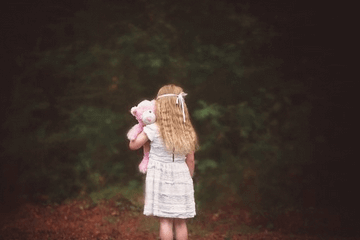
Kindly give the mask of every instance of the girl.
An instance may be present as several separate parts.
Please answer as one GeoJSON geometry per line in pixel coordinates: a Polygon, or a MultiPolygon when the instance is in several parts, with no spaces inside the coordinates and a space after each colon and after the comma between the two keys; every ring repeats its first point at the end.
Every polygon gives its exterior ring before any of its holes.
{"type": "Polygon", "coordinates": [[[175,227],[176,239],[181,240],[188,239],[188,233],[186,223],[186,218],[193,218],[196,214],[195,209],[194,190],[192,177],[194,173],[194,153],[197,147],[197,137],[193,127],[190,121],[189,114],[184,99],[185,94],[180,87],[173,85],[166,85],[159,90],[156,100],[155,114],[157,119],[156,123],[145,126],[143,132],[139,134],[137,138],[130,142],[129,146],[132,151],[138,149],[150,140],[151,146],[145,184],[145,198],[144,215],[151,215],[159,217],[160,223],[160,238],[163,240],[173,240],[173,226],[175,227]]]}

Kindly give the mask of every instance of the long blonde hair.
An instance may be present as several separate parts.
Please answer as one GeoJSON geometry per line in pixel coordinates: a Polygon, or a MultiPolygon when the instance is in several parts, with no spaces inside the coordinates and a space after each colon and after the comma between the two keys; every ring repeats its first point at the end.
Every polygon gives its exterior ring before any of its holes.
{"type": "Polygon", "coordinates": [[[177,96],[158,97],[165,94],[175,94],[177,95],[183,92],[183,88],[170,84],[162,87],[158,92],[156,102],[156,111],[157,124],[159,128],[161,136],[168,151],[181,154],[187,154],[195,151],[198,146],[198,142],[196,133],[191,123],[188,110],[185,101],[183,105],[184,109],[185,117],[185,121],[184,123],[182,107],[180,103],[176,104],[177,96]]]}

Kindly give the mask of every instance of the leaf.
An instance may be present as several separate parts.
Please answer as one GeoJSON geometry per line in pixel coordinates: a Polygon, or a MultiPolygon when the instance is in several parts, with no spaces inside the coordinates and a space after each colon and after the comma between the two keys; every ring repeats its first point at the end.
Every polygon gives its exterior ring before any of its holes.
{"type": "Polygon", "coordinates": [[[200,172],[205,172],[209,169],[216,169],[218,166],[217,162],[212,159],[202,159],[198,164],[197,168],[198,168],[200,172]]]}
{"type": "Polygon", "coordinates": [[[210,117],[212,119],[220,117],[221,115],[220,109],[218,105],[217,104],[207,105],[206,102],[202,101],[199,101],[199,104],[202,105],[202,109],[199,109],[194,112],[194,117],[199,120],[203,120],[210,117]]]}

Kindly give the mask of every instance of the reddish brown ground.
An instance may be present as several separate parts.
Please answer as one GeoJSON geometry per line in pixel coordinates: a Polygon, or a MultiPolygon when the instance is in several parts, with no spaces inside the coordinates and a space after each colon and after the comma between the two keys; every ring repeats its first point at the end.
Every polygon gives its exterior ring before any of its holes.
{"type": "MultiPolygon", "coordinates": [[[[131,204],[130,202],[109,200],[100,202],[97,204],[90,204],[90,201],[82,200],[75,200],[59,205],[43,205],[26,203],[20,206],[17,210],[7,214],[2,214],[0,224],[0,239],[43,240],[71,239],[76,240],[86,239],[107,240],[124,240],[128,239],[135,240],[158,239],[158,224],[156,218],[146,217],[141,214],[141,209],[131,204]]],[[[204,215],[200,218],[203,220],[193,220],[188,222],[189,232],[189,239],[204,240],[220,239],[223,240],[229,239],[236,240],[283,240],[287,239],[298,240],[314,240],[327,239],[332,240],[345,238],[326,237],[305,235],[295,235],[288,232],[279,230],[271,232],[264,229],[259,229],[253,232],[253,228],[248,228],[243,224],[249,221],[247,211],[239,212],[236,216],[226,211],[218,211],[220,212],[204,215]]]]}

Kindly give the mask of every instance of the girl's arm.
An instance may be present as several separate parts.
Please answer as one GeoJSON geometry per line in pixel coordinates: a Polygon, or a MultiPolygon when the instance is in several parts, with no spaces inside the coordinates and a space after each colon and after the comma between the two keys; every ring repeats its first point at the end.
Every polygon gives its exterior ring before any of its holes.
{"type": "Polygon", "coordinates": [[[190,153],[186,155],[186,160],[185,160],[190,172],[191,177],[193,177],[194,173],[195,165],[194,153],[190,153]]]}
{"type": "Polygon", "coordinates": [[[147,153],[151,152],[150,151],[150,143],[148,140],[143,146],[143,150],[144,154],[147,153]]]}
{"type": "Polygon", "coordinates": [[[129,146],[130,149],[132,150],[136,150],[140,148],[149,140],[147,136],[144,132],[141,132],[137,137],[135,140],[130,141],[129,146]]]}

